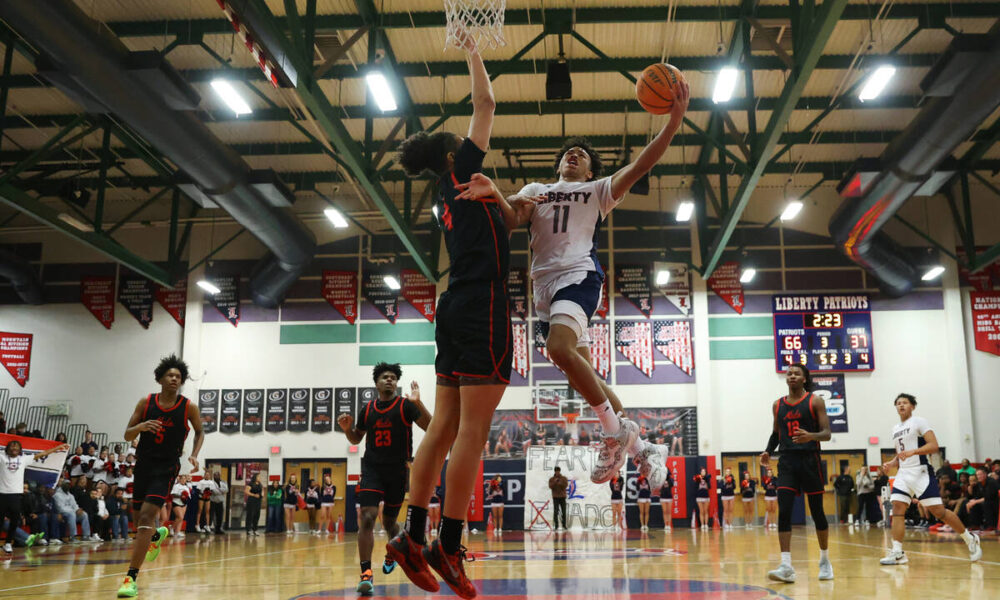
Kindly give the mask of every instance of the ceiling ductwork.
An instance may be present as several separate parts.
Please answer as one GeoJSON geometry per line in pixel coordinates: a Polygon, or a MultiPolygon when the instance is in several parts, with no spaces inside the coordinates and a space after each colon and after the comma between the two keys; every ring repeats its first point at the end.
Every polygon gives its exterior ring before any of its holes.
{"type": "Polygon", "coordinates": [[[9,280],[14,290],[26,304],[39,305],[44,302],[42,285],[34,268],[26,260],[0,247],[0,276],[9,280]]]}
{"type": "Polygon", "coordinates": [[[897,297],[907,294],[918,280],[916,267],[905,254],[881,229],[909,198],[918,193],[933,194],[946,177],[936,177],[936,170],[954,170],[954,165],[942,165],[960,143],[968,139],[979,126],[1000,104],[1000,32],[994,31],[989,34],[956,36],[947,50],[921,83],[925,98],[924,106],[910,124],[888,146],[877,162],[862,160],[840,185],[841,194],[847,197],[834,215],[829,226],[831,236],[838,247],[880,281],[881,288],[888,296],[897,297]],[[877,164],[880,170],[871,169],[872,164],[877,164]]]}
{"type": "Polygon", "coordinates": [[[275,308],[314,257],[316,238],[290,211],[275,205],[275,198],[291,198],[291,192],[273,175],[253,171],[240,156],[216,137],[193,111],[200,97],[167,63],[148,52],[131,53],[106,26],[87,17],[71,0],[47,0],[43,2],[0,2],[0,17],[42,53],[38,71],[89,111],[115,114],[182,170],[183,176],[214,204],[222,208],[274,253],[260,261],[249,283],[254,304],[275,308]]]}

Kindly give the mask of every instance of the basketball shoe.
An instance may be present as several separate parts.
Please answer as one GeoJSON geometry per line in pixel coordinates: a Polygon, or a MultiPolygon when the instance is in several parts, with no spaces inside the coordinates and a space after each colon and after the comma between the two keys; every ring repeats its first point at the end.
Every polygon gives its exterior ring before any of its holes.
{"type": "Polygon", "coordinates": [[[373,594],[373,573],[371,569],[367,569],[362,574],[356,589],[359,595],[365,596],[369,596],[373,594]]]}
{"type": "Polygon", "coordinates": [[[454,554],[448,554],[443,550],[440,540],[435,540],[431,545],[422,551],[423,556],[429,566],[433,568],[456,594],[466,600],[470,600],[476,597],[477,591],[466,575],[464,568],[464,563],[467,559],[465,546],[459,546],[459,551],[454,554]]]}
{"type": "Polygon", "coordinates": [[[819,574],[818,576],[819,580],[834,580],[834,574],[832,564],[828,558],[822,558],[819,563],[819,574]]]}
{"type": "Polygon", "coordinates": [[[768,576],[771,580],[789,583],[794,583],[796,580],[796,574],[794,568],[788,564],[782,564],[776,569],[768,572],[768,576]]]}
{"type": "Polygon", "coordinates": [[[406,531],[402,530],[386,544],[387,556],[397,563],[411,581],[425,591],[434,592],[439,591],[440,586],[431,572],[423,555],[424,546],[415,543],[406,531]]]}
{"type": "Polygon", "coordinates": [[[888,554],[880,560],[880,565],[900,565],[908,563],[908,558],[902,550],[893,550],[891,548],[888,554]]]}
{"type": "Polygon", "coordinates": [[[130,576],[126,576],[117,593],[117,598],[133,598],[138,595],[136,581],[130,576]]]}
{"type": "Polygon", "coordinates": [[[975,562],[981,558],[982,554],[982,550],[979,536],[976,534],[969,534],[972,536],[972,540],[967,545],[969,549],[970,555],[970,561],[975,562]]]}
{"type": "Polygon", "coordinates": [[[640,474],[646,477],[652,490],[657,490],[661,489],[667,477],[668,471],[665,463],[669,453],[668,449],[665,445],[651,444],[646,444],[643,450],[637,455],[633,459],[634,464],[638,466],[640,474]]]}
{"type": "Polygon", "coordinates": [[[383,563],[382,568],[382,572],[385,574],[390,574],[394,570],[396,566],[396,562],[390,558],[391,557],[386,556],[383,563]]]}
{"type": "Polygon", "coordinates": [[[602,435],[597,460],[591,475],[591,481],[596,484],[601,484],[610,481],[614,475],[620,471],[627,459],[628,449],[636,442],[639,432],[639,427],[635,422],[624,418],[619,415],[619,431],[612,435],[602,435]]]}
{"type": "Polygon", "coordinates": [[[157,558],[160,552],[162,542],[169,536],[169,528],[161,526],[156,531],[159,537],[154,536],[154,540],[151,541],[145,557],[146,562],[152,562],[157,558]]]}

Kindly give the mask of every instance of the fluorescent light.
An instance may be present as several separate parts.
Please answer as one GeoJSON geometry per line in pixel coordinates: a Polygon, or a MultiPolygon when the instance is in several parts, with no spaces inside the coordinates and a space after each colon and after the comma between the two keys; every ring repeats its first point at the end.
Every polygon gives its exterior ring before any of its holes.
{"type": "Polygon", "coordinates": [[[876,98],[880,95],[894,75],[896,71],[895,67],[886,65],[879,67],[871,73],[858,96],[861,101],[871,100],[876,98]]]}
{"type": "Polygon", "coordinates": [[[935,279],[939,277],[945,271],[945,267],[938,265],[930,268],[925,272],[921,279],[924,281],[930,281],[935,279]]]}
{"type": "Polygon", "coordinates": [[[325,216],[329,219],[335,228],[347,228],[349,224],[339,210],[332,208],[328,208],[324,210],[325,216]]]}
{"type": "Polygon", "coordinates": [[[237,116],[244,114],[249,114],[252,112],[251,108],[229,81],[222,79],[215,79],[211,81],[211,86],[228,107],[235,112],[237,116]]]}
{"type": "Polygon", "coordinates": [[[386,275],[383,279],[387,287],[393,290],[399,290],[401,286],[398,280],[395,276],[390,275],[386,275]]]}
{"type": "Polygon", "coordinates": [[[742,270],[740,277],[740,283],[747,283],[751,282],[754,278],[756,274],[756,270],[751,267],[747,267],[742,270]]]}
{"type": "Polygon", "coordinates": [[[210,282],[206,280],[201,280],[197,282],[198,286],[208,293],[214,295],[219,293],[220,289],[210,282]]]}
{"type": "Polygon", "coordinates": [[[680,203],[675,216],[675,220],[678,222],[688,222],[691,218],[694,208],[694,203],[690,201],[685,201],[680,203]]]}
{"type": "Polygon", "coordinates": [[[365,78],[374,99],[380,110],[383,112],[393,111],[397,109],[397,105],[388,82],[385,77],[381,72],[374,71],[367,74],[365,78]]]}
{"type": "Polygon", "coordinates": [[[661,286],[665,285],[669,283],[670,277],[670,271],[666,270],[661,270],[657,272],[655,282],[657,286],[661,286]]]}
{"type": "Polygon", "coordinates": [[[436,205],[432,205],[431,211],[436,219],[439,215],[439,213],[437,205],[435,204],[436,205]]]}
{"type": "Polygon", "coordinates": [[[737,69],[731,67],[727,67],[721,69],[718,73],[716,80],[712,98],[714,103],[720,103],[729,101],[732,97],[737,81],[739,73],[737,69]]]}
{"type": "Polygon", "coordinates": [[[87,232],[93,232],[94,230],[92,226],[67,213],[59,213],[58,219],[80,231],[87,232]]]}
{"type": "Polygon", "coordinates": [[[780,221],[786,221],[794,219],[799,213],[803,207],[803,203],[800,201],[791,201],[786,206],[780,217],[780,221]]]}

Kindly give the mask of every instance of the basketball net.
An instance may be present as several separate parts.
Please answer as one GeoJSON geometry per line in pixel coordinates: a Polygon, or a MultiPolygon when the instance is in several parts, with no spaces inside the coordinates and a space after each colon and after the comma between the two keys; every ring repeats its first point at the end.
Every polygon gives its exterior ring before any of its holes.
{"type": "Polygon", "coordinates": [[[579,417],[579,413],[564,413],[563,416],[565,419],[567,426],[567,431],[574,440],[578,440],[578,429],[577,418],[579,417]]]}
{"type": "Polygon", "coordinates": [[[445,49],[452,47],[463,49],[467,40],[471,35],[479,49],[488,48],[493,49],[507,45],[503,35],[505,4],[506,0],[444,0],[447,25],[446,32],[445,49]]]}

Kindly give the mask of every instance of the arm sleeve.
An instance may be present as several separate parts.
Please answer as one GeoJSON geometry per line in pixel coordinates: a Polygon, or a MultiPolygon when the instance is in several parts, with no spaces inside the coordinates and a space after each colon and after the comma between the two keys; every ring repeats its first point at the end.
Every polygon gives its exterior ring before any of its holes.
{"type": "Polygon", "coordinates": [[[777,431],[772,431],[771,435],[767,443],[766,450],[765,450],[768,454],[772,454],[777,448],[779,443],[779,435],[777,431]]]}
{"type": "Polygon", "coordinates": [[[454,177],[461,183],[465,183],[469,181],[472,174],[482,171],[482,165],[486,152],[478,147],[472,140],[466,137],[456,155],[454,167],[454,177]]]}
{"type": "Polygon", "coordinates": [[[595,184],[595,191],[599,204],[602,219],[607,217],[610,212],[621,203],[624,197],[624,193],[621,198],[615,199],[612,194],[612,178],[609,176],[596,181],[595,184]]]}

